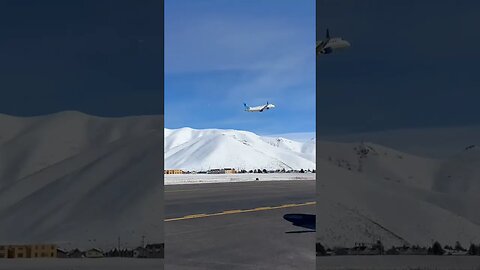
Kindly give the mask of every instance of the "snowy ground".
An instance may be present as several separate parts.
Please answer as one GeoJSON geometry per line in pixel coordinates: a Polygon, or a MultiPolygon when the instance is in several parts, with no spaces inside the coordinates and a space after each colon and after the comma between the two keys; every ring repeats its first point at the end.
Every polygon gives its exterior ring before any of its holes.
{"type": "Polygon", "coordinates": [[[54,259],[40,258],[38,259],[0,259],[0,270],[15,270],[20,269],[25,270],[42,269],[55,270],[60,269],[64,270],[66,269],[70,270],[111,269],[126,269],[153,270],[164,269],[164,259],[148,259],[126,258],[109,258],[87,259],[83,258],[77,259],[54,259]]]}
{"type": "Polygon", "coordinates": [[[329,270],[392,270],[480,270],[480,256],[415,256],[411,255],[407,256],[396,255],[392,256],[343,256],[317,257],[316,264],[316,269],[329,270]]]}
{"type": "Polygon", "coordinates": [[[182,184],[210,183],[240,182],[255,181],[257,177],[261,181],[267,181],[290,180],[315,180],[315,173],[266,173],[268,174],[260,173],[248,173],[244,174],[189,174],[169,175],[165,175],[165,185],[182,184]]]}

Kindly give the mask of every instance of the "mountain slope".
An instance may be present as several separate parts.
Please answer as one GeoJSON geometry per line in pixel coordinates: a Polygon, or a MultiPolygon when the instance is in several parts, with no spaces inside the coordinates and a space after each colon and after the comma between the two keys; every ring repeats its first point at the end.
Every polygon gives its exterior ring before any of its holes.
{"type": "Polygon", "coordinates": [[[128,137],[140,135],[153,130],[162,131],[164,118],[156,116],[128,117],[116,118],[105,118],[87,115],[79,112],[66,111],[49,115],[30,117],[15,117],[0,115],[0,180],[0,186],[33,173],[75,155],[88,148],[94,148],[116,140],[122,137],[128,137]]]}
{"type": "Polygon", "coordinates": [[[277,138],[261,137],[253,133],[245,131],[212,129],[198,130],[187,128],[182,128],[173,130],[165,129],[165,168],[172,169],[195,170],[199,171],[217,168],[233,167],[239,169],[315,169],[315,164],[314,143],[301,143],[281,138],[277,138]]]}
{"type": "Polygon", "coordinates": [[[103,118],[90,116],[75,112],[64,112],[56,114],[29,118],[0,117],[0,122],[12,121],[18,124],[9,129],[2,125],[3,140],[0,146],[1,167],[0,172],[0,238],[7,243],[37,243],[54,242],[65,248],[88,248],[93,246],[107,249],[116,246],[118,237],[122,238],[122,243],[131,247],[139,245],[143,234],[148,242],[163,242],[163,208],[158,206],[163,204],[162,163],[163,125],[163,117],[103,118]]]}
{"type": "Polygon", "coordinates": [[[454,245],[457,240],[465,245],[480,241],[480,223],[474,206],[478,199],[470,190],[477,190],[479,182],[477,169],[480,159],[477,152],[472,150],[461,154],[454,159],[445,161],[422,158],[410,155],[370,143],[339,143],[319,142],[317,181],[317,222],[318,240],[328,246],[353,246],[355,242],[373,242],[380,239],[386,246],[408,244],[430,245],[434,239],[444,244],[454,245]]]}

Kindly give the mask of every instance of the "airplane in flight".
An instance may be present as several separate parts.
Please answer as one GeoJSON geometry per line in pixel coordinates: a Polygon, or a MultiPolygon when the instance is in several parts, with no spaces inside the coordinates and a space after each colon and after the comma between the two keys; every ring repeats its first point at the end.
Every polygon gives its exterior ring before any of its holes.
{"type": "Polygon", "coordinates": [[[326,35],[326,39],[321,41],[317,41],[316,46],[316,51],[317,55],[325,54],[329,54],[335,51],[342,50],[347,48],[351,46],[349,42],[345,40],[340,37],[335,37],[331,38],[329,32],[327,28],[326,35]]]}
{"type": "Polygon", "coordinates": [[[244,102],[245,111],[250,112],[264,112],[262,111],[267,110],[275,108],[275,105],[273,104],[269,104],[268,102],[264,105],[257,106],[251,107],[249,106],[245,103],[244,102]]]}

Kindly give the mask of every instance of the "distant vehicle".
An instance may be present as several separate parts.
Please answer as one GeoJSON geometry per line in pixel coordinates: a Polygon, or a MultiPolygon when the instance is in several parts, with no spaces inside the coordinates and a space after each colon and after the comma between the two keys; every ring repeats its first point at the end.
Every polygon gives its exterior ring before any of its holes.
{"type": "Polygon", "coordinates": [[[339,37],[330,38],[329,30],[327,28],[326,35],[326,39],[321,41],[317,41],[316,47],[316,51],[317,55],[325,54],[329,54],[335,51],[342,50],[347,48],[351,46],[349,42],[339,37]]]}
{"type": "Polygon", "coordinates": [[[245,103],[244,102],[245,111],[250,112],[264,112],[262,111],[267,110],[275,108],[275,105],[273,104],[269,104],[268,102],[264,105],[257,106],[251,107],[249,106],[245,103]]]}

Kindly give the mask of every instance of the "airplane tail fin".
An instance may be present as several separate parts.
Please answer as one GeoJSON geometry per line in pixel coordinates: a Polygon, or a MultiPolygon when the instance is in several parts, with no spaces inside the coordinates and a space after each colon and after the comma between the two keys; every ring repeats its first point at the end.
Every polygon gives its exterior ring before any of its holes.
{"type": "Polygon", "coordinates": [[[330,35],[328,27],[326,30],[326,38],[329,39],[330,39],[330,35]]]}
{"type": "Polygon", "coordinates": [[[248,105],[245,103],[243,103],[244,105],[245,110],[249,109],[248,105]]]}

